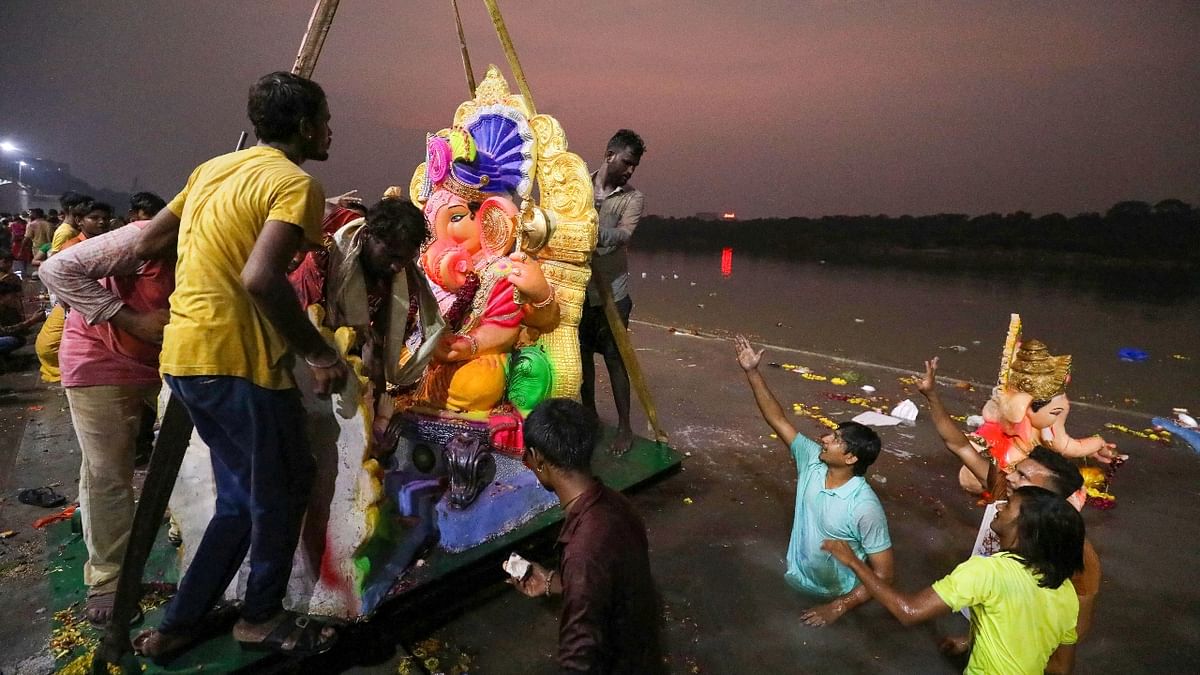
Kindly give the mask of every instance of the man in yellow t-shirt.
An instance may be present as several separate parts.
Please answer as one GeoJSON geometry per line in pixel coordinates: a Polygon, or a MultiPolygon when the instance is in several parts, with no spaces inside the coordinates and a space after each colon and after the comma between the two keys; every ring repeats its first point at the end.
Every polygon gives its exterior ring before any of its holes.
{"type": "Polygon", "coordinates": [[[989,557],[974,557],[958,566],[952,573],[916,594],[903,594],[894,590],[856,557],[846,542],[828,539],[822,547],[853,570],[873,597],[905,625],[923,622],[965,607],[971,607],[972,648],[966,674],[1039,674],[1045,672],[1069,672],[1073,664],[1069,658],[1048,668],[1051,655],[1060,645],[1071,645],[1077,640],[1076,627],[1079,602],[1069,577],[1083,567],[1084,525],[1081,515],[1061,497],[1041,487],[1027,486],[1013,490],[1007,503],[1001,506],[992,526],[1000,541],[1003,552],[989,557]]]}
{"type": "Polygon", "coordinates": [[[159,659],[190,647],[204,628],[204,620],[249,552],[250,572],[235,636],[244,646],[301,656],[328,650],[338,636],[331,628],[281,609],[315,466],[305,436],[304,412],[291,373],[293,352],[306,359],[320,395],[341,388],[349,371],[336,350],[326,343],[304,314],[286,277],[289,262],[303,243],[320,244],[324,199],[321,186],[298,166],[306,160],[326,160],[330,143],[329,112],[324,92],[315,82],[281,71],[263,77],[251,88],[247,110],[259,142],[255,147],[214,158],[194,169],[184,189],[151,220],[138,243],[138,256],[149,259],[177,250],[176,283],[159,363],[169,388],[188,410],[197,432],[210,449],[217,492],[214,514],[158,630],[144,631],[134,642],[140,653],[159,659]]]}
{"type": "Polygon", "coordinates": [[[66,242],[79,235],[79,221],[86,215],[86,211],[80,212],[86,203],[95,201],[92,197],[69,191],[61,196],[59,201],[62,208],[62,222],[51,230],[51,236],[46,238],[45,243],[50,243],[49,255],[59,252],[66,242]]]}

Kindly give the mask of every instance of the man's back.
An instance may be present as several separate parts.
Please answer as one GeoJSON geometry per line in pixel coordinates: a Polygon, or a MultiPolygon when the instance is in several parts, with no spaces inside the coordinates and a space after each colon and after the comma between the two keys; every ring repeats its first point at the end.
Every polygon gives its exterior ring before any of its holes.
{"type": "Polygon", "coordinates": [[[560,623],[559,664],[565,670],[608,673],[654,673],[662,670],[658,630],[659,607],[649,562],[647,538],[643,522],[626,498],[597,481],[593,487],[578,497],[578,502],[569,512],[558,542],[562,545],[563,605],[560,623]]]}
{"type": "Polygon", "coordinates": [[[52,241],[54,230],[53,226],[46,219],[38,219],[29,223],[26,232],[26,236],[31,240],[33,248],[36,249],[52,241]]]}
{"type": "Polygon", "coordinates": [[[320,185],[276,148],[257,146],[209,160],[193,172],[185,189],[167,206],[180,220],[175,292],[171,299],[171,320],[165,331],[161,361],[163,373],[174,375],[225,375],[241,377],[269,390],[292,387],[289,373],[282,363],[288,349],[282,337],[256,307],[242,284],[241,273],[267,220],[277,220],[301,226],[308,240],[319,244],[323,197],[320,185]]]}

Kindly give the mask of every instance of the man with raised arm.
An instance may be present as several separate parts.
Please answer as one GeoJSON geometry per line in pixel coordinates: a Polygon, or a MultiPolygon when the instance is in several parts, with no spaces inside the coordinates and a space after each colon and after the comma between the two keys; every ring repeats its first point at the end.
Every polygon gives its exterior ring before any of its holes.
{"type": "MultiPolygon", "coordinates": [[[[1001,479],[998,467],[988,459],[989,455],[978,452],[947,412],[936,389],[938,357],[925,361],[925,372],[917,387],[929,402],[930,416],[945,445],[984,486],[993,486],[993,498],[1004,501],[1016,489],[1030,485],[1046,489],[1064,499],[1079,512],[1087,501],[1082,478],[1077,467],[1060,454],[1041,446],[1035,447],[1024,460],[1014,465],[1001,479]]],[[[1102,574],[1100,559],[1089,539],[1084,537],[1081,569],[1070,577],[1079,603],[1076,633],[1081,641],[1090,630],[1102,574]]],[[[1063,672],[1074,659],[1075,644],[1063,644],[1051,655],[1049,671],[1063,672]]],[[[944,651],[963,654],[970,646],[970,638],[951,638],[942,644],[944,651]]]]}
{"type": "Polygon", "coordinates": [[[869,600],[871,596],[857,581],[853,572],[821,548],[825,539],[844,539],[859,559],[865,560],[880,578],[892,580],[894,562],[885,514],[880,502],[865,478],[868,467],[878,458],[881,445],[878,435],[866,426],[853,422],[841,423],[837,429],[820,437],[818,442],[798,433],[771,392],[758,369],[763,351],[756,352],[745,337],[738,335],[735,340],[738,363],[745,372],[760,412],[782,442],[789,448],[796,463],[798,479],[793,527],[787,554],[786,579],[794,588],[829,601],[802,613],[801,618],[807,625],[822,626],[834,622],[847,612],[869,600]]]}

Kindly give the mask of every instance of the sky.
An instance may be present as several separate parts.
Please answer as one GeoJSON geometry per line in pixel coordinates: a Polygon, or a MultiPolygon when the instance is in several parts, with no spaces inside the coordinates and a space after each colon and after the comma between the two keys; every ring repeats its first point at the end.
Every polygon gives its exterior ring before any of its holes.
{"type": "MultiPolygon", "coordinates": [[[[633,183],[646,194],[649,213],[674,216],[733,209],[741,218],[821,215],[1103,211],[1118,200],[1178,198],[1200,204],[1200,2],[1099,0],[1050,2],[717,0],[499,0],[539,110],[559,118],[571,148],[595,168],[608,138],[619,127],[636,129],[648,147],[633,183]]],[[[170,199],[198,163],[234,148],[240,130],[251,130],[244,113],[247,88],[262,73],[291,69],[314,0],[202,0],[171,2],[1,0],[0,28],[8,37],[0,54],[0,136],[38,156],[68,162],[74,173],[97,186],[127,191],[135,182],[170,199]]],[[[343,0],[314,75],[329,95],[334,135],[329,161],[304,165],[333,195],[354,188],[371,201],[389,185],[406,185],[423,154],[424,133],[446,127],[467,92],[449,1],[343,0]]],[[[477,79],[491,62],[508,68],[481,0],[459,0],[477,79]]]]}

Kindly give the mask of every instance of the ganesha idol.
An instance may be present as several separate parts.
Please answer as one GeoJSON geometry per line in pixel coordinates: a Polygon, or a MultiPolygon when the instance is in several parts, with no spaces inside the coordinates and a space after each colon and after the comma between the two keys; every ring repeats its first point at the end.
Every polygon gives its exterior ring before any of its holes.
{"type": "MultiPolygon", "coordinates": [[[[1052,355],[1044,344],[1036,339],[1022,340],[1020,317],[1013,313],[1003,355],[998,383],[982,411],[984,423],[968,437],[980,452],[987,452],[1002,472],[1008,472],[1036,446],[1040,445],[1071,458],[1093,457],[1102,462],[1109,462],[1116,457],[1115,447],[1097,435],[1081,439],[1070,437],[1065,427],[1070,408],[1066,387],[1070,380],[1071,355],[1052,355]]],[[[960,484],[970,492],[979,493],[983,488],[975,477],[964,467],[960,474],[960,484]]]]}
{"type": "MultiPolygon", "coordinates": [[[[459,105],[451,126],[426,138],[427,161],[418,166],[409,191],[410,199],[425,212],[429,233],[418,261],[393,281],[393,302],[423,295],[428,280],[428,302],[409,303],[409,314],[391,314],[399,343],[389,344],[387,393],[374,391],[357,356],[348,357],[357,374],[332,400],[314,396],[306,367],[295,371],[308,416],[307,429],[318,471],[284,604],[290,610],[351,620],[370,616],[388,598],[452,567],[453,557],[509,533],[556,505],[554,497],[521,462],[523,415],[547,397],[577,397],[581,379],[577,332],[597,233],[591,181],[583,160],[567,150],[564,132],[554,117],[534,113],[521,96],[511,94],[503,77],[492,66],[472,99],[459,105]],[[415,355],[433,354],[423,374],[394,378],[391,373],[412,373],[415,355]],[[427,321],[427,311],[443,320],[427,321]]],[[[212,512],[212,475],[206,447],[194,435],[172,498],[172,511],[183,532],[181,566],[185,568],[212,512]]],[[[362,340],[353,327],[335,323],[344,312],[312,305],[310,316],[342,351],[362,340]]],[[[226,594],[240,597],[247,571],[243,569],[226,594]]],[[[341,244],[359,221],[332,235],[333,247],[341,244]]]]}

